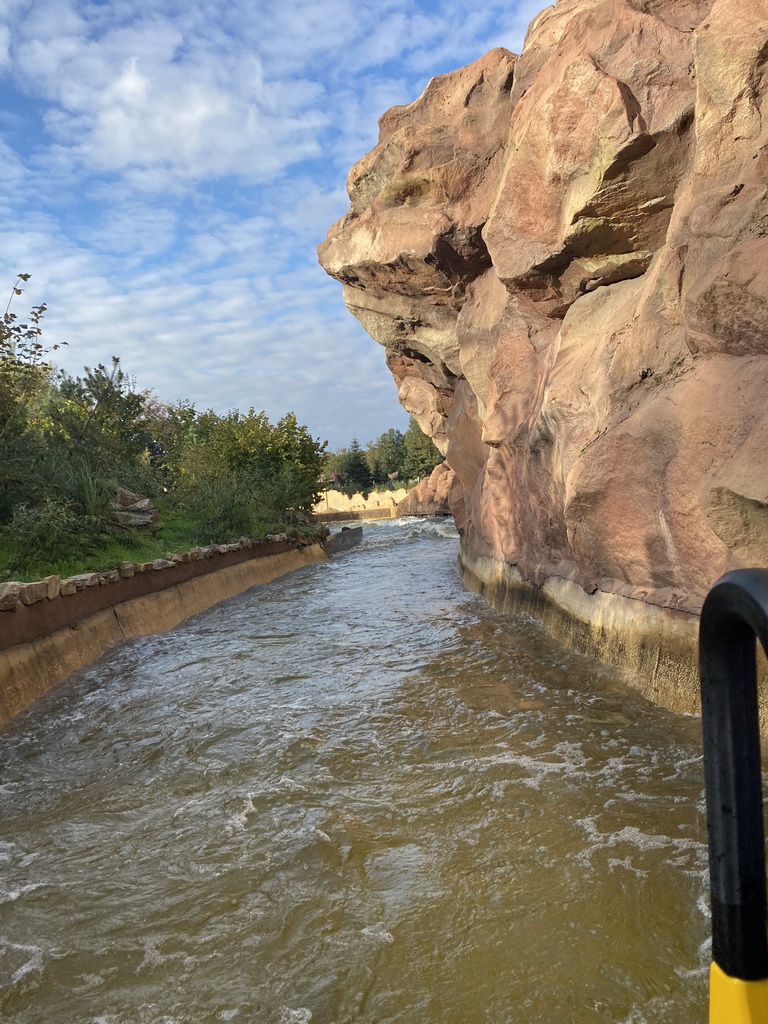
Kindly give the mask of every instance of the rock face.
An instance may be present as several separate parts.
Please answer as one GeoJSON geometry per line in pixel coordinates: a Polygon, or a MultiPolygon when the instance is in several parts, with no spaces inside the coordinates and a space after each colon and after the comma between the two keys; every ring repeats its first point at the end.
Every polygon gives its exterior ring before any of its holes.
{"type": "Polygon", "coordinates": [[[163,526],[157,522],[158,514],[150,499],[122,487],[117,487],[116,500],[111,505],[115,521],[122,526],[153,533],[162,530],[163,526]]]}
{"type": "Polygon", "coordinates": [[[402,403],[441,449],[458,482],[450,494],[467,565],[502,568],[538,589],[557,579],[588,594],[608,594],[696,614],[710,585],[729,568],[768,562],[768,1],[748,0],[562,0],[534,19],[520,57],[499,48],[457,72],[433,79],[419,99],[382,115],[379,144],[349,172],[350,209],[318,249],[323,267],[343,284],[345,302],[369,333],[385,347],[402,403]]]}
{"type": "Polygon", "coordinates": [[[444,463],[437,466],[430,475],[422,480],[405,495],[397,504],[397,515],[430,516],[452,514],[451,501],[452,490],[457,490],[456,499],[461,500],[461,489],[452,470],[444,463]]]}

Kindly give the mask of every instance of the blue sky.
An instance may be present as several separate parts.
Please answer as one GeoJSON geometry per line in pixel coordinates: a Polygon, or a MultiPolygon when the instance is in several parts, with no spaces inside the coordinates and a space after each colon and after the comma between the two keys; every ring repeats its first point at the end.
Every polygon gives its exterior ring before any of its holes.
{"type": "Polygon", "coordinates": [[[377,117],[391,105],[415,100],[431,76],[457,68],[500,44],[519,53],[527,23],[545,5],[543,0],[445,0],[205,0],[0,0],[0,290],[10,291],[17,272],[33,275],[13,310],[22,315],[34,304],[47,302],[46,342],[68,341],[56,362],[72,373],[119,355],[124,369],[165,402],[188,397],[200,408],[265,410],[273,420],[290,411],[334,449],[356,436],[363,444],[390,427],[408,424],[380,349],[345,310],[339,286],[316,263],[315,247],[348,206],[344,185],[348,168],[377,142],[377,117]]]}

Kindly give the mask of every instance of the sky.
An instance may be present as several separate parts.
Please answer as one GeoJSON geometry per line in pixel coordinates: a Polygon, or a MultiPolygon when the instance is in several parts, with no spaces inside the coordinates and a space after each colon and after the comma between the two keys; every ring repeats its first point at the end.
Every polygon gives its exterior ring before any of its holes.
{"type": "Polygon", "coordinates": [[[292,410],[312,434],[336,449],[356,437],[362,444],[408,422],[380,348],[342,304],[341,287],[318,266],[315,248],[348,205],[344,184],[348,170],[377,140],[377,118],[390,106],[414,101],[432,76],[466,65],[499,44],[519,53],[527,24],[546,5],[545,0],[95,0],[0,0],[0,295],[10,294],[18,272],[32,275],[11,308],[22,318],[34,304],[47,304],[43,342],[68,344],[53,355],[56,364],[74,375],[117,356],[139,389],[151,389],[161,401],[191,400],[199,409],[263,409],[273,421],[292,410]]]}

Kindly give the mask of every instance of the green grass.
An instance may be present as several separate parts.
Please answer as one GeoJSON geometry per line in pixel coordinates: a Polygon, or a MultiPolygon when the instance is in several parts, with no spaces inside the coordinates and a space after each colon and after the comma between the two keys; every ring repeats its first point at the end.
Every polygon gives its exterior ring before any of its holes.
{"type": "MultiPolygon", "coordinates": [[[[163,529],[155,534],[117,530],[106,538],[104,545],[92,553],[85,552],[82,556],[33,565],[24,570],[10,568],[10,563],[15,553],[10,535],[0,529],[0,582],[11,580],[30,582],[52,574],[64,578],[86,572],[100,572],[114,569],[122,562],[147,562],[164,557],[168,552],[181,553],[201,544],[226,543],[237,538],[230,536],[213,536],[206,540],[200,540],[203,534],[200,518],[188,510],[162,501],[156,501],[156,506],[163,529]]],[[[311,527],[300,527],[303,533],[313,534],[319,533],[311,527]]],[[[275,527],[271,532],[280,532],[293,528],[275,527]]]]}
{"type": "MultiPolygon", "coordinates": [[[[107,571],[115,568],[123,561],[144,562],[159,558],[172,549],[163,537],[163,532],[150,538],[126,532],[125,534],[111,535],[97,552],[83,554],[79,557],[57,560],[47,564],[36,564],[24,569],[11,569],[9,565],[15,553],[10,537],[6,533],[0,534],[0,581],[13,579],[25,582],[30,582],[48,575],[58,575],[63,578],[85,572],[107,571]]],[[[185,550],[195,545],[191,543],[181,549],[185,550]]]]}

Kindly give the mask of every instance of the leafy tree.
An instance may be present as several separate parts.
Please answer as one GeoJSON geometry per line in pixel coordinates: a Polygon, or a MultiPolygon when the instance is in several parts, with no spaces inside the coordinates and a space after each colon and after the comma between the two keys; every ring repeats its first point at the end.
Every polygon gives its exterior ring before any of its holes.
{"type": "Polygon", "coordinates": [[[365,455],[373,481],[380,484],[386,484],[388,480],[399,477],[402,471],[404,455],[404,436],[401,431],[394,428],[390,428],[375,440],[368,443],[365,451],[365,455]]]}
{"type": "Polygon", "coordinates": [[[323,465],[326,443],[313,439],[306,427],[299,425],[294,414],[289,413],[273,426],[264,412],[257,413],[251,408],[245,416],[234,410],[221,417],[211,410],[199,414],[188,430],[188,439],[180,463],[180,481],[189,504],[203,514],[207,530],[221,529],[230,534],[255,532],[257,522],[272,527],[285,522],[286,509],[309,511],[318,498],[321,488],[318,480],[323,465]]]}
{"type": "Polygon", "coordinates": [[[135,381],[124,372],[117,357],[113,357],[109,370],[102,363],[94,368],[85,367],[83,377],[73,377],[62,374],[58,386],[46,410],[46,442],[63,454],[67,453],[78,458],[117,484],[135,485],[140,482],[136,478],[151,439],[144,413],[145,396],[135,390],[135,381]]]}
{"type": "Polygon", "coordinates": [[[40,404],[52,387],[53,370],[46,357],[60,346],[56,345],[46,349],[41,340],[42,330],[41,323],[46,310],[45,305],[34,306],[25,322],[19,322],[10,307],[14,297],[24,293],[18,284],[29,280],[30,274],[19,274],[14,285],[0,325],[0,522],[8,521],[16,504],[25,499],[30,469],[45,450],[40,421],[40,404]]]}
{"type": "Polygon", "coordinates": [[[403,445],[404,449],[403,474],[408,479],[420,479],[430,474],[435,467],[443,461],[443,457],[430,438],[421,429],[414,417],[411,417],[409,426],[404,436],[403,445]]]}
{"type": "Polygon", "coordinates": [[[251,409],[245,415],[234,410],[221,417],[211,410],[198,416],[187,432],[186,456],[182,460],[181,471],[192,485],[199,476],[225,469],[234,474],[248,476],[266,483],[285,477],[287,467],[291,467],[291,474],[294,481],[294,508],[310,509],[321,490],[317,480],[323,468],[326,442],[314,439],[306,427],[300,426],[293,413],[289,413],[273,426],[264,412],[258,413],[251,409]]]}
{"type": "Polygon", "coordinates": [[[16,314],[9,311],[14,296],[24,294],[18,283],[29,281],[30,274],[19,274],[14,285],[0,325],[0,442],[13,435],[23,434],[29,424],[29,417],[35,401],[49,384],[52,368],[45,357],[60,346],[56,345],[46,349],[40,339],[42,334],[41,322],[46,311],[46,305],[40,305],[32,308],[26,322],[18,324],[16,314]]]}
{"type": "Polygon", "coordinates": [[[195,442],[197,431],[197,412],[191,402],[184,400],[171,404],[161,402],[150,392],[143,392],[144,404],[144,416],[149,436],[147,448],[149,463],[157,475],[157,486],[167,491],[177,485],[181,476],[183,459],[187,447],[195,442]]]}

